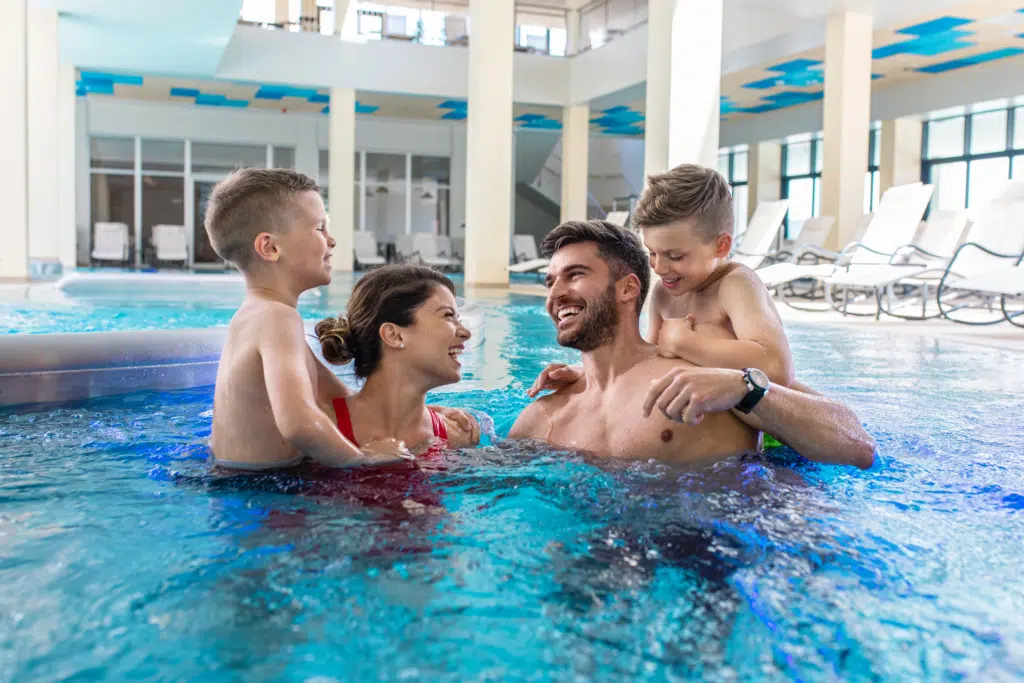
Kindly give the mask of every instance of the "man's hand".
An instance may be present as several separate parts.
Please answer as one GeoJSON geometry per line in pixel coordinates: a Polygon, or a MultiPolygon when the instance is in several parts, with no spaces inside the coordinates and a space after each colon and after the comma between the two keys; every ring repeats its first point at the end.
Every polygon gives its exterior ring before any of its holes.
{"type": "Polygon", "coordinates": [[[687,347],[690,336],[696,334],[694,330],[695,318],[688,314],[687,317],[667,319],[663,321],[656,341],[658,354],[666,358],[677,358],[684,357],[684,351],[687,347]]]}
{"type": "Polygon", "coordinates": [[[548,390],[555,391],[575,383],[583,377],[583,372],[581,368],[558,363],[552,363],[547,366],[538,377],[527,394],[531,398],[535,398],[542,391],[548,390]]]}
{"type": "Polygon", "coordinates": [[[706,413],[720,412],[731,409],[745,397],[749,390],[744,380],[742,371],[717,368],[686,367],[672,369],[663,378],[652,382],[643,405],[643,412],[645,419],[650,416],[654,408],[660,410],[667,419],[692,425],[699,424],[706,413]]]}

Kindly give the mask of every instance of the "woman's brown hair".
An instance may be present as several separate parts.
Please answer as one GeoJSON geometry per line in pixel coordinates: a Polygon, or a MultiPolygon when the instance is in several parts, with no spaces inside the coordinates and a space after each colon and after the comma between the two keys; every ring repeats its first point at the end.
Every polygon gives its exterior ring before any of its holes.
{"type": "Polygon", "coordinates": [[[413,323],[415,311],[431,296],[437,286],[446,288],[454,295],[455,289],[451,280],[442,274],[427,267],[415,265],[393,265],[372,271],[360,279],[355,286],[348,304],[346,316],[321,320],[314,329],[320,342],[324,358],[330,363],[341,365],[353,361],[356,377],[366,378],[375,371],[380,361],[382,343],[379,332],[385,322],[406,328],[413,323]]]}

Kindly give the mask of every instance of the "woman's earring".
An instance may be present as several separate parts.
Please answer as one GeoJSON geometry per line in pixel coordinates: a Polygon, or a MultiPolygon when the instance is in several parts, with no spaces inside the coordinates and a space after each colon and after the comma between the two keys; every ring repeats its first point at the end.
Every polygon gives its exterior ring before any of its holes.
{"type": "Polygon", "coordinates": [[[400,343],[399,346],[400,349],[404,349],[405,348],[405,344],[404,343],[400,343]]]}

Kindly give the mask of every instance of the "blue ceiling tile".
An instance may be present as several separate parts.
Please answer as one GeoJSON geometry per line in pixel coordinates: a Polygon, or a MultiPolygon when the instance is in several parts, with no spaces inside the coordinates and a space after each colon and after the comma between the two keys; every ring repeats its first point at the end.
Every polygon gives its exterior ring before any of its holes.
{"type": "Polygon", "coordinates": [[[535,119],[528,121],[521,126],[521,128],[529,129],[550,130],[562,130],[562,123],[556,120],[540,117],[542,118],[535,119]]]}
{"type": "Polygon", "coordinates": [[[611,115],[618,114],[630,111],[630,106],[615,106],[603,110],[602,113],[611,115]]]}
{"type": "Polygon", "coordinates": [[[314,103],[329,104],[330,96],[326,94],[321,94],[317,93],[306,98],[310,103],[314,103]]]}
{"type": "Polygon", "coordinates": [[[104,82],[114,84],[141,86],[144,81],[143,76],[131,75],[127,75],[103,72],[91,71],[82,71],[79,78],[84,82],[104,82]]]}
{"type": "Polygon", "coordinates": [[[527,113],[515,118],[514,121],[521,122],[527,122],[546,119],[546,115],[538,114],[527,113]]]}
{"type": "Polygon", "coordinates": [[[934,64],[916,69],[919,72],[933,74],[942,73],[965,67],[1024,54],[1024,48],[1006,48],[963,58],[934,64]]]}
{"type": "Polygon", "coordinates": [[[280,86],[268,86],[264,85],[258,89],[254,96],[255,99],[276,100],[281,100],[285,95],[287,89],[280,86]]]}
{"type": "Polygon", "coordinates": [[[447,100],[438,105],[438,109],[450,109],[458,111],[459,110],[465,111],[468,107],[468,102],[465,100],[447,100]]]}
{"type": "Polygon", "coordinates": [[[823,62],[819,60],[797,59],[767,67],[766,71],[777,74],[764,79],[747,83],[743,87],[751,89],[770,89],[777,86],[784,85],[792,87],[807,87],[823,83],[824,76],[822,68],[823,62]]]}
{"type": "Polygon", "coordinates": [[[193,98],[197,97],[200,93],[199,89],[176,87],[172,87],[170,90],[170,97],[182,97],[193,98]]]}
{"type": "Polygon", "coordinates": [[[376,105],[367,105],[360,102],[356,100],[355,111],[358,114],[372,114],[378,111],[380,107],[376,105]]]}
{"type": "Polygon", "coordinates": [[[83,81],[75,88],[81,90],[85,93],[94,94],[99,94],[114,95],[114,85],[112,82],[96,81],[83,81]]]}
{"type": "Polygon", "coordinates": [[[467,118],[467,112],[463,110],[452,110],[440,117],[443,119],[452,120],[463,120],[467,118]]]}
{"type": "Polygon", "coordinates": [[[931,21],[900,29],[897,33],[916,36],[915,38],[874,49],[872,53],[873,59],[883,59],[901,54],[910,54],[920,56],[933,56],[975,45],[973,41],[966,40],[966,38],[973,35],[972,31],[956,30],[958,27],[973,23],[973,20],[956,17],[944,17],[931,21]]]}
{"type": "Polygon", "coordinates": [[[972,19],[945,16],[934,20],[914,25],[896,31],[903,34],[921,36],[934,35],[948,32],[958,27],[968,24],[973,23],[972,19]]]}

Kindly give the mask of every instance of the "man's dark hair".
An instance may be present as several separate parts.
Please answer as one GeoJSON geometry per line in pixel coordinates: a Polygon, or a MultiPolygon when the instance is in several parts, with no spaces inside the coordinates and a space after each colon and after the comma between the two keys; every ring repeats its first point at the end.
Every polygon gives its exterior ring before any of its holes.
{"type": "Polygon", "coordinates": [[[558,226],[545,237],[541,245],[541,253],[546,259],[562,248],[575,243],[592,242],[597,243],[599,256],[609,267],[616,281],[632,272],[640,280],[641,290],[636,305],[638,316],[645,302],[650,284],[650,272],[649,257],[638,235],[632,231],[603,220],[592,220],[588,221],[568,221],[558,226]]]}

